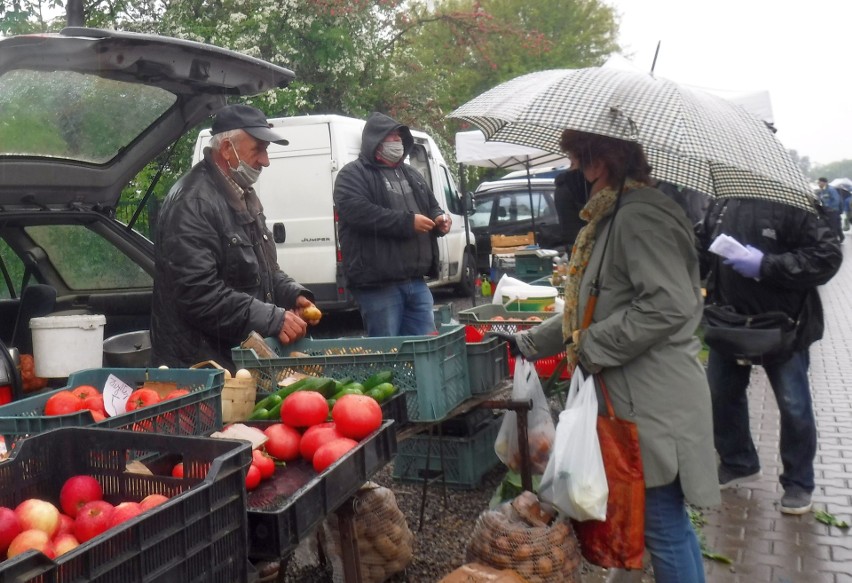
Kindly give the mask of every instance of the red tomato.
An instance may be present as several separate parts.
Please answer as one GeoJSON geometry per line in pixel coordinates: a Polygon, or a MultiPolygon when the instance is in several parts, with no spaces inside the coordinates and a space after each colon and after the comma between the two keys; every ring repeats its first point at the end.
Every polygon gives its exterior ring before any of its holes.
{"type": "Polygon", "coordinates": [[[172,469],[171,473],[172,477],[179,478],[184,478],[184,468],[183,463],[177,463],[172,469]]]}
{"type": "Polygon", "coordinates": [[[337,431],[334,421],[315,425],[307,429],[303,435],[300,444],[300,452],[302,457],[311,462],[317,449],[329,441],[343,437],[345,437],[337,431]]]}
{"type": "Polygon", "coordinates": [[[87,409],[91,411],[100,413],[101,415],[106,416],[105,406],[104,405],[103,396],[99,393],[95,395],[84,398],[82,402],[83,403],[82,408],[87,409]]]}
{"type": "Polygon", "coordinates": [[[146,388],[140,388],[131,393],[124,409],[129,412],[145,406],[149,406],[158,403],[160,400],[159,394],[155,390],[146,388]]]}
{"type": "Polygon", "coordinates": [[[82,407],[83,401],[70,391],[64,390],[56,393],[49,398],[45,405],[45,415],[51,416],[54,415],[62,415],[72,413],[78,411],[82,407]]]}
{"type": "Polygon", "coordinates": [[[363,395],[350,394],[342,397],[336,401],[332,411],[332,417],[338,430],[343,436],[358,440],[362,439],[380,427],[383,419],[381,407],[373,398],[363,395]]]}
{"type": "Polygon", "coordinates": [[[90,397],[101,395],[101,394],[94,386],[88,385],[81,385],[71,389],[72,393],[82,400],[84,400],[90,397]]]}
{"type": "Polygon", "coordinates": [[[268,439],[264,446],[267,453],[276,459],[284,461],[291,461],[297,458],[300,454],[299,446],[301,438],[301,434],[293,428],[283,424],[272,424],[264,432],[268,439]]]}
{"type": "Polygon", "coordinates": [[[316,472],[320,473],[336,461],[346,453],[358,445],[357,441],[343,437],[331,441],[318,448],[313,457],[312,465],[316,472]]]}
{"type": "Polygon", "coordinates": [[[191,392],[186,389],[174,389],[165,396],[163,400],[167,400],[176,398],[187,395],[191,392]]]}
{"type": "Polygon", "coordinates": [[[257,466],[252,463],[247,470],[245,482],[246,489],[250,491],[255,489],[259,484],[261,480],[261,473],[257,466]]]}
{"type": "Polygon", "coordinates": [[[326,421],[329,412],[328,403],[323,395],[313,391],[298,391],[287,396],[284,400],[281,407],[281,419],[284,424],[293,427],[309,427],[326,421]]]}
{"type": "Polygon", "coordinates": [[[262,479],[268,479],[274,474],[275,468],[274,460],[259,449],[252,452],[252,465],[256,466],[260,472],[262,479]]]}

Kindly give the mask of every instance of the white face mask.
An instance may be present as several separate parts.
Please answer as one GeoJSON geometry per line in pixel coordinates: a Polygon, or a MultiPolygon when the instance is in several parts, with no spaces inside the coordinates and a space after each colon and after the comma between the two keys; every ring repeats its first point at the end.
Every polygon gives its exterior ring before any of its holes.
{"type": "Polygon", "coordinates": [[[231,168],[231,177],[238,185],[245,189],[250,188],[258,179],[262,169],[256,169],[242,161],[232,143],[231,144],[232,149],[238,161],[238,165],[237,169],[231,168]]]}
{"type": "Polygon", "coordinates": [[[397,163],[403,158],[405,149],[403,143],[400,141],[385,141],[379,147],[379,152],[384,159],[392,163],[397,163]]]}

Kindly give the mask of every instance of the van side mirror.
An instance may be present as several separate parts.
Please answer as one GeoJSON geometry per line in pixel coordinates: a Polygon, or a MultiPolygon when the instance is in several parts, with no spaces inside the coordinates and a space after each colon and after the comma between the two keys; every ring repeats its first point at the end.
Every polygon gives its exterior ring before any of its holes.
{"type": "Polygon", "coordinates": [[[273,239],[276,244],[283,244],[286,239],[286,231],[285,227],[283,223],[273,223],[273,239]]]}

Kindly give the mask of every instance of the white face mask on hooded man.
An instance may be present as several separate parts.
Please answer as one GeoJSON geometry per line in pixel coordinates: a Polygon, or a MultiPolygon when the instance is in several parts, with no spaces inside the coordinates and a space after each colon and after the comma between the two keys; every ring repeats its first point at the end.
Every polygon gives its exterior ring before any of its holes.
{"type": "Polygon", "coordinates": [[[248,189],[258,180],[262,169],[255,169],[241,160],[232,142],[231,147],[238,161],[237,169],[231,168],[231,177],[241,188],[248,189]]]}
{"type": "Polygon", "coordinates": [[[397,163],[403,158],[405,151],[404,144],[400,141],[383,141],[378,148],[378,152],[386,161],[393,163],[397,163]]]}

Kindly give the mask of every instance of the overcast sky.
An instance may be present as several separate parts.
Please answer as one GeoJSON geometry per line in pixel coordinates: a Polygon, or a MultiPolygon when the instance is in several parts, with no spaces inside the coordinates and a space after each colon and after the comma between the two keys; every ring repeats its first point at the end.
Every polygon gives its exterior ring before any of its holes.
{"type": "Polygon", "coordinates": [[[847,0],[813,0],[797,3],[757,0],[604,0],[621,15],[620,42],[627,57],[641,70],[650,71],[658,40],[660,48],[654,75],[697,88],[738,95],[758,91],[769,91],[777,134],[784,146],[810,158],[813,165],[852,158],[852,3],[847,0]]]}

